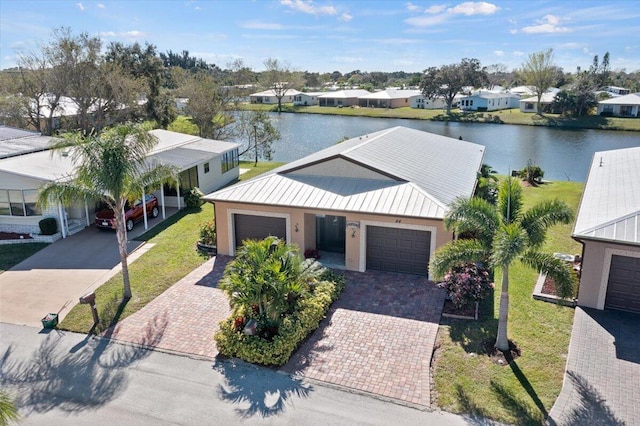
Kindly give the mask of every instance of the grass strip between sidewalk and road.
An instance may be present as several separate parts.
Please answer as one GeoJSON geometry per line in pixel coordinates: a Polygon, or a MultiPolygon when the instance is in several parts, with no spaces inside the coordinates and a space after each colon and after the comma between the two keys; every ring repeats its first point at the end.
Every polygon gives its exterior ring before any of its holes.
{"type": "MultiPolygon", "coordinates": [[[[478,321],[443,319],[440,325],[433,362],[437,405],[443,410],[458,413],[474,414],[509,424],[524,425],[541,424],[561,391],[574,313],[574,309],[532,299],[532,293],[538,274],[516,261],[510,269],[510,281],[509,338],[518,345],[523,353],[509,366],[502,366],[493,362],[483,351],[484,342],[494,343],[497,330],[501,275],[500,270],[496,271],[494,297],[485,299],[481,305],[481,317],[478,321]]],[[[537,187],[524,187],[525,209],[541,200],[557,198],[566,202],[576,212],[584,186],[583,183],[554,181],[537,187]]],[[[573,228],[572,224],[554,226],[548,233],[543,251],[581,254],[581,246],[570,237],[573,228]]]]}
{"type": "MultiPolygon", "coordinates": [[[[96,305],[101,322],[94,332],[100,332],[141,309],[158,296],[208,259],[196,250],[196,243],[199,237],[200,225],[214,218],[213,205],[206,202],[199,210],[181,210],[136,239],[153,244],[151,249],[129,265],[130,278],[133,297],[125,304],[122,303],[123,280],[121,272],[115,275],[96,290],[96,305]]],[[[92,315],[89,306],[75,305],[59,325],[60,329],[82,333],[90,332],[93,322],[92,315]]],[[[284,164],[273,162],[259,162],[257,167],[253,167],[253,162],[242,161],[240,167],[250,170],[240,176],[240,180],[245,180],[284,164]]]]}

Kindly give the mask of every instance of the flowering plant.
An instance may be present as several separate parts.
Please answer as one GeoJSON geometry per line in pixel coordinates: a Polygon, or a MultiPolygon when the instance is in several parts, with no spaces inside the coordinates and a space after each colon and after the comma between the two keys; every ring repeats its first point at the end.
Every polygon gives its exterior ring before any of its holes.
{"type": "Polygon", "coordinates": [[[199,233],[200,238],[199,241],[204,244],[213,246],[216,245],[216,233],[215,222],[212,220],[201,225],[199,233]]]}
{"type": "Polygon", "coordinates": [[[494,289],[494,285],[490,280],[488,271],[477,264],[467,264],[453,268],[450,272],[446,274],[443,281],[438,284],[439,288],[444,288],[448,294],[456,308],[461,308],[470,304],[481,300],[486,296],[490,289],[494,289]]]}

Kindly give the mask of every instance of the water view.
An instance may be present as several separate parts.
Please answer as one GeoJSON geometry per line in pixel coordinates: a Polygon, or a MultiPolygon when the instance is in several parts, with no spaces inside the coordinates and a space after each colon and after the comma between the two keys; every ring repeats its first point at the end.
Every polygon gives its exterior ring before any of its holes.
{"type": "Polygon", "coordinates": [[[562,130],[544,127],[473,123],[450,123],[419,120],[336,116],[309,114],[273,113],[274,122],[281,134],[281,139],[273,143],[274,153],[273,160],[287,162],[297,159],[334,144],[346,137],[350,138],[396,126],[404,126],[455,138],[461,137],[465,140],[487,146],[485,161],[501,174],[506,174],[513,169],[522,169],[530,159],[545,171],[545,179],[558,180],[584,181],[594,152],[607,150],[640,146],[640,135],[636,132],[603,131],[599,130],[562,130]]]}

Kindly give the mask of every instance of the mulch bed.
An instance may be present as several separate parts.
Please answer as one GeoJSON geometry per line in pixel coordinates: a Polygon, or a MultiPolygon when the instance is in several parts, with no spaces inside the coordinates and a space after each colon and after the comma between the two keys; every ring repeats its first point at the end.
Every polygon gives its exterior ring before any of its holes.
{"type": "Polygon", "coordinates": [[[449,300],[445,300],[443,309],[443,313],[447,314],[456,315],[466,316],[471,317],[475,317],[475,305],[469,305],[461,308],[457,308],[453,303],[453,302],[449,300]]]}
{"type": "Polygon", "coordinates": [[[541,293],[546,294],[557,296],[556,291],[555,281],[551,278],[547,276],[545,279],[541,293]]]}
{"type": "Polygon", "coordinates": [[[28,234],[17,233],[7,232],[0,232],[0,240],[9,240],[30,239],[34,239],[28,234]]]}

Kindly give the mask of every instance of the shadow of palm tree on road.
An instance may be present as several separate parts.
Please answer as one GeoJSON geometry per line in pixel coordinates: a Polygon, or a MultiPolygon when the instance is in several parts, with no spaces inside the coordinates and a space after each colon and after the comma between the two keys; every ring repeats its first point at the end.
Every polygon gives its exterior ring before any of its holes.
{"type": "MultiPolygon", "coordinates": [[[[151,351],[139,346],[121,345],[102,338],[87,338],[69,349],[57,334],[49,334],[30,357],[18,357],[13,346],[7,348],[0,359],[0,383],[3,387],[11,387],[15,397],[15,405],[27,414],[33,412],[44,413],[56,408],[71,413],[98,408],[118,396],[128,383],[128,376],[125,369],[148,356],[151,351]]],[[[149,341],[144,344],[151,347],[153,340],[161,338],[162,330],[166,325],[166,319],[156,318],[147,325],[149,341]]]]}
{"type": "Polygon", "coordinates": [[[219,387],[218,393],[222,400],[238,405],[235,411],[241,418],[248,418],[258,415],[262,417],[269,417],[281,413],[285,408],[288,401],[295,397],[300,398],[307,398],[313,390],[312,386],[283,374],[279,374],[274,371],[239,362],[216,360],[212,368],[224,375],[226,384],[219,387]]]}

